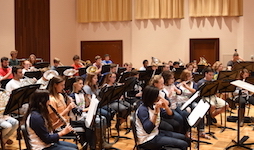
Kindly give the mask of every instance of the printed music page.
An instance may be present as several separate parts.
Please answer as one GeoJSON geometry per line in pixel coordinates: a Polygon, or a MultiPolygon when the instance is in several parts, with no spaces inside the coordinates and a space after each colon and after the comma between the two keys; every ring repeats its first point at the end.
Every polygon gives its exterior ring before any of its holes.
{"type": "Polygon", "coordinates": [[[93,121],[95,114],[96,116],[97,108],[99,101],[93,93],[92,97],[88,112],[85,120],[85,124],[88,129],[91,125],[93,121]]]}
{"type": "Polygon", "coordinates": [[[190,114],[187,119],[189,124],[191,127],[195,125],[196,125],[196,123],[199,119],[203,118],[203,117],[206,113],[210,107],[209,103],[207,102],[205,102],[201,99],[198,104],[190,114]]]}
{"type": "Polygon", "coordinates": [[[180,109],[183,110],[196,99],[199,95],[200,91],[195,92],[192,96],[191,96],[189,100],[184,103],[180,109]]]}
{"type": "Polygon", "coordinates": [[[246,90],[252,92],[254,92],[254,85],[251,84],[240,80],[235,80],[237,81],[230,82],[231,84],[246,90]]]}

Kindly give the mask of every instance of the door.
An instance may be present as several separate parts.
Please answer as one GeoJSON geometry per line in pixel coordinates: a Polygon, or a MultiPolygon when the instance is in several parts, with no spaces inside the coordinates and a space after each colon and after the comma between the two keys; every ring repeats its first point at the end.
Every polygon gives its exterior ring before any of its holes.
{"type": "Polygon", "coordinates": [[[91,60],[91,62],[94,62],[95,60],[95,56],[98,55],[102,57],[102,59],[104,59],[104,55],[107,54],[111,55],[110,56],[110,60],[111,60],[114,62],[112,63],[119,64],[121,67],[123,63],[122,48],[122,40],[118,40],[116,41],[81,41],[81,56],[82,60],[91,60]]]}
{"type": "Polygon", "coordinates": [[[210,63],[212,65],[214,62],[219,60],[219,38],[212,38],[208,39],[207,38],[203,39],[190,39],[190,62],[194,60],[197,60],[197,64],[200,60],[200,57],[204,57],[207,61],[207,63],[210,63]]]}

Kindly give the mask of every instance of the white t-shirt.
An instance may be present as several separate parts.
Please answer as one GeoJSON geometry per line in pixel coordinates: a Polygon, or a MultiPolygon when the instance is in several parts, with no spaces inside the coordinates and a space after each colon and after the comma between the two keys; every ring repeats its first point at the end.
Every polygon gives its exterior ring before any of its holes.
{"type": "Polygon", "coordinates": [[[22,87],[23,85],[22,86],[22,81],[23,79],[18,80],[20,81],[13,79],[11,79],[6,85],[6,91],[10,93],[15,89],[22,87]]]}

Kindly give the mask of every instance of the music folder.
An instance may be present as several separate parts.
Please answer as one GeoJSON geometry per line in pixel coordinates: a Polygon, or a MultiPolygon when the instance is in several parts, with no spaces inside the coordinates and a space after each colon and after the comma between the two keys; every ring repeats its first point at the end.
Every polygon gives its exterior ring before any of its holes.
{"type": "Polygon", "coordinates": [[[240,80],[235,80],[237,81],[230,82],[231,84],[246,90],[252,92],[254,92],[254,85],[251,84],[240,80]]]}
{"type": "Polygon", "coordinates": [[[92,124],[94,121],[95,115],[96,117],[97,108],[99,101],[93,93],[91,100],[91,101],[88,112],[85,119],[85,124],[87,128],[90,128],[92,124]]]}
{"type": "Polygon", "coordinates": [[[209,109],[210,108],[210,104],[207,102],[201,99],[198,104],[190,114],[187,119],[188,123],[191,127],[193,127],[197,126],[199,122],[203,117],[209,109]]]}
{"type": "Polygon", "coordinates": [[[187,108],[188,106],[189,105],[199,96],[200,92],[201,91],[196,91],[190,98],[189,100],[184,103],[180,109],[183,110],[187,108]]]}

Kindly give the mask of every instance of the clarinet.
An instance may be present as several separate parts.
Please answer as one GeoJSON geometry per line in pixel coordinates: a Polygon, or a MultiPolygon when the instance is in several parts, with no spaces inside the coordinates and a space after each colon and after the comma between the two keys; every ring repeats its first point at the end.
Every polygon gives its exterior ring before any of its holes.
{"type": "MultiPolygon", "coordinates": [[[[51,109],[57,116],[60,120],[62,122],[66,125],[70,124],[68,123],[64,120],[63,116],[60,115],[53,106],[49,104],[49,106],[51,109]]],[[[76,136],[78,141],[80,141],[80,137],[77,133],[77,132],[73,130],[74,131],[72,131],[75,136],[76,136]]]]}

